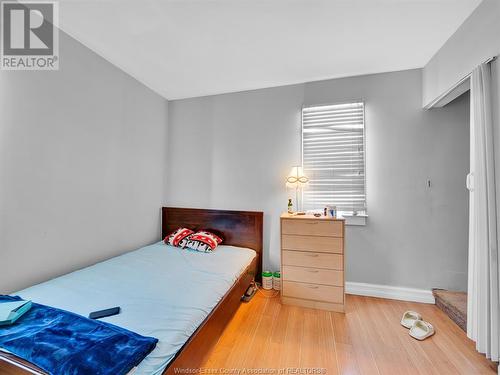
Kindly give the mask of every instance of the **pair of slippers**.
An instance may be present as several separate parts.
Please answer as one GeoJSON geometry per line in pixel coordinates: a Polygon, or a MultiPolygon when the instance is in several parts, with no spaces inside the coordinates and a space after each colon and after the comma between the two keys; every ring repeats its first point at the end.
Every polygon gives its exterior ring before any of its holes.
{"type": "Polygon", "coordinates": [[[418,340],[423,340],[431,336],[435,333],[434,327],[429,323],[423,320],[420,314],[416,312],[412,311],[406,311],[403,315],[401,321],[401,325],[410,330],[409,335],[418,340]]]}

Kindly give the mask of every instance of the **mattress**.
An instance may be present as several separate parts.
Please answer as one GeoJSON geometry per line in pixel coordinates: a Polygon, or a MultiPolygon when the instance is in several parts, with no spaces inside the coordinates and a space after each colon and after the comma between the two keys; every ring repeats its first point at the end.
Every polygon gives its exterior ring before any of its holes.
{"type": "Polygon", "coordinates": [[[14,293],[26,299],[86,316],[91,312],[117,306],[121,307],[121,314],[101,319],[142,335],[156,337],[159,341],[155,349],[140,363],[134,374],[161,374],[171,360],[231,287],[257,254],[251,249],[220,245],[213,253],[205,253],[172,247],[160,242],[128,253],[14,293]]]}

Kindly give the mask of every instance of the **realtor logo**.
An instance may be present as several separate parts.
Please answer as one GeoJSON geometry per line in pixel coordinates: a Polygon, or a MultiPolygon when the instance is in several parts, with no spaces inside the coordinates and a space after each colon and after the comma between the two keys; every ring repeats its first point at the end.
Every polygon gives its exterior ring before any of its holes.
{"type": "Polygon", "coordinates": [[[1,25],[0,68],[6,70],[55,70],[59,68],[58,59],[59,50],[58,39],[58,3],[54,1],[1,1],[1,25]]]}

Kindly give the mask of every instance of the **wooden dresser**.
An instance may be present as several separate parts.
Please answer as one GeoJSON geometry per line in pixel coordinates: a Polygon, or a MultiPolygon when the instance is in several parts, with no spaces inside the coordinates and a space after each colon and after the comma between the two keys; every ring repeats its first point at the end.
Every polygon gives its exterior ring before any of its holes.
{"type": "Polygon", "coordinates": [[[318,218],[311,215],[299,215],[293,216],[286,213],[281,215],[281,267],[282,289],[281,299],[282,303],[341,312],[344,312],[345,299],[344,292],[345,287],[344,278],[344,220],[329,218],[322,216],[318,218]]]}

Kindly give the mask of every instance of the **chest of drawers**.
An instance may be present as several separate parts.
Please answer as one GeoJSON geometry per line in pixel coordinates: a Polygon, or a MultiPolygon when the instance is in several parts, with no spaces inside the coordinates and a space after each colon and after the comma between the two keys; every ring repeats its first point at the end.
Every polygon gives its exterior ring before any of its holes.
{"type": "Polygon", "coordinates": [[[281,216],[281,267],[282,289],[281,299],[282,303],[341,312],[344,312],[345,300],[344,292],[345,288],[344,275],[344,220],[322,217],[318,218],[308,215],[292,216],[286,213],[281,216]]]}

